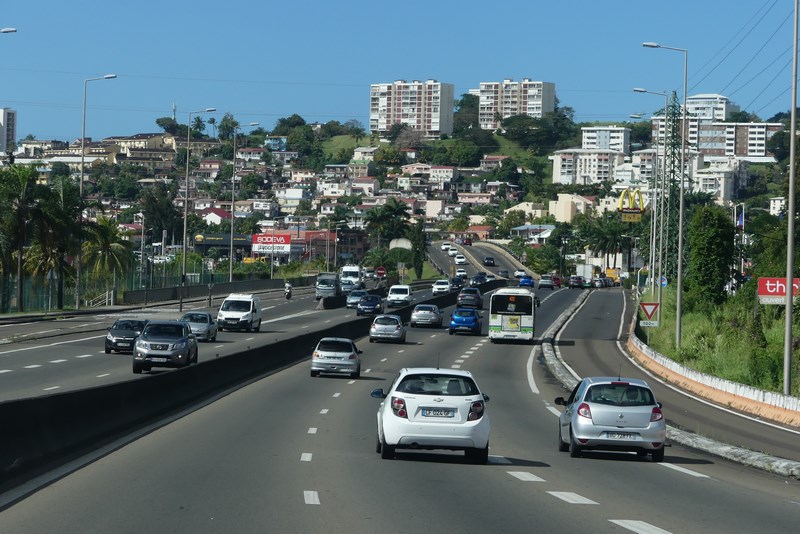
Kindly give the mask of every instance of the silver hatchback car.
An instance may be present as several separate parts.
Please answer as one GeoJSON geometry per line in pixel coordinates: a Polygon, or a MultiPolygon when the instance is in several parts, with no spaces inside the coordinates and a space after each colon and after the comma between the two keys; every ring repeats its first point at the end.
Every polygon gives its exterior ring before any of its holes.
{"type": "Polygon", "coordinates": [[[583,451],[592,449],[607,450],[636,451],[639,456],[650,454],[655,462],[663,461],[666,436],[666,422],[661,409],[662,405],[656,401],[654,394],[646,382],[640,379],[608,377],[586,377],[579,382],[566,400],[562,397],[555,398],[555,404],[565,406],[565,411],[559,415],[558,446],[560,452],[569,451],[572,457],[579,457],[583,451]]]}
{"type": "Polygon", "coordinates": [[[405,343],[406,337],[406,327],[399,315],[384,314],[376,316],[370,328],[369,339],[370,343],[380,340],[394,341],[401,343],[405,343]]]}
{"type": "Polygon", "coordinates": [[[346,374],[353,378],[359,378],[361,370],[360,355],[362,351],[358,350],[354,342],[350,338],[325,337],[320,340],[312,353],[310,373],[310,377],[316,377],[321,373],[346,374]]]}
{"type": "Polygon", "coordinates": [[[437,305],[429,304],[419,304],[414,309],[411,315],[410,322],[411,327],[422,325],[436,326],[441,327],[443,323],[443,314],[437,305]]]}

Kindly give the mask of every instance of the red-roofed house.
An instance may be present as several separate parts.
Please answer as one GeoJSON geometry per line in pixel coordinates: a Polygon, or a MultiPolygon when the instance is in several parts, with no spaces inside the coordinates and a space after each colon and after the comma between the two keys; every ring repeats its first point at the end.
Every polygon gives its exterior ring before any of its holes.
{"type": "Polygon", "coordinates": [[[199,212],[198,215],[208,224],[212,224],[216,225],[220,224],[224,221],[230,220],[231,216],[229,212],[219,208],[208,208],[199,212]]]}

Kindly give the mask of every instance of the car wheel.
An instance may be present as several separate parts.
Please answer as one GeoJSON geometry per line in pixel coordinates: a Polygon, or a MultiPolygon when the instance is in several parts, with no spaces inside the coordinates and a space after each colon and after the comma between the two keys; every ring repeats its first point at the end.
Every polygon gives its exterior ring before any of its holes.
{"type": "Polygon", "coordinates": [[[254,332],[260,332],[261,320],[260,318],[259,320],[254,330],[256,331],[254,332]]]}
{"type": "Polygon", "coordinates": [[[314,370],[310,371],[310,375],[313,379],[314,378],[319,376],[319,371],[315,371],[314,370]]]}
{"type": "Polygon", "coordinates": [[[106,347],[105,350],[104,348],[106,354],[110,354],[111,353],[111,349],[110,349],[106,347]]]}
{"type": "Polygon", "coordinates": [[[449,331],[449,335],[453,335],[454,333],[454,332],[451,328],[449,331]]]}
{"type": "Polygon", "coordinates": [[[655,462],[663,462],[664,458],[664,453],[665,451],[663,445],[661,448],[652,452],[652,461],[655,462]]]}
{"type": "Polygon", "coordinates": [[[562,438],[561,436],[560,427],[560,423],[558,426],[558,451],[561,452],[565,452],[569,451],[570,447],[569,443],[565,443],[562,438]]]}
{"type": "Polygon", "coordinates": [[[142,365],[134,361],[132,365],[132,370],[134,374],[141,374],[142,372],[142,365]]]}
{"type": "Polygon", "coordinates": [[[360,378],[361,370],[360,372],[360,367],[353,373],[351,373],[350,377],[354,379],[356,379],[360,378]]]}
{"type": "Polygon", "coordinates": [[[570,445],[569,452],[571,457],[576,458],[581,456],[582,450],[581,446],[577,442],[574,437],[571,428],[570,431],[570,445]]]}
{"type": "Polygon", "coordinates": [[[217,334],[216,331],[214,335],[211,339],[211,341],[216,342],[217,338],[217,334]]]}
{"type": "Polygon", "coordinates": [[[382,445],[381,440],[379,435],[376,435],[376,441],[375,452],[380,454],[382,451],[382,445]]]}
{"type": "Polygon", "coordinates": [[[357,311],[356,314],[357,316],[361,316],[361,313],[357,311]]]}
{"type": "Polygon", "coordinates": [[[395,447],[393,446],[387,445],[385,441],[381,441],[381,449],[380,453],[382,459],[393,459],[395,456],[395,447]]]}
{"type": "Polygon", "coordinates": [[[218,332],[220,332],[224,330],[224,328],[222,326],[218,326],[218,332]]]}
{"type": "Polygon", "coordinates": [[[149,373],[151,371],[152,367],[148,365],[143,365],[142,368],[142,370],[149,373]]]}
{"type": "Polygon", "coordinates": [[[482,449],[477,448],[471,449],[466,450],[466,456],[468,460],[477,465],[486,465],[488,462],[488,456],[489,448],[488,443],[486,447],[482,449]]]}

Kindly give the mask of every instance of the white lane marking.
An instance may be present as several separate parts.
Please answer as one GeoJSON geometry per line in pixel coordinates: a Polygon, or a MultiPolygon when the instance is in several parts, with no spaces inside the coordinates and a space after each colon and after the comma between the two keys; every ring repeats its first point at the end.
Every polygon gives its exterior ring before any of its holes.
{"type": "Polygon", "coordinates": [[[52,386],[50,387],[44,388],[43,391],[50,391],[55,390],[60,388],[62,386],[52,386]]]}
{"type": "Polygon", "coordinates": [[[384,358],[379,361],[384,362],[388,360],[388,358],[384,358]]]}
{"type": "MultiPolygon", "coordinates": [[[[26,337],[53,332],[55,332],[59,330],[57,329],[52,329],[48,330],[40,331],[26,334],[22,334],[18,337],[26,337]]],[[[78,325],[81,326],[88,326],[86,325],[78,325]]]]}
{"type": "Polygon", "coordinates": [[[533,364],[538,347],[538,345],[531,350],[528,361],[526,366],[527,378],[529,386],[533,394],[537,395],[540,393],[534,379],[533,372],[533,364]]]}
{"type": "Polygon", "coordinates": [[[32,322],[28,322],[26,323],[13,323],[1,325],[0,324],[0,328],[15,326],[21,326],[25,325],[36,324],[32,322]]]}
{"type": "Polygon", "coordinates": [[[308,430],[308,434],[316,434],[317,432],[317,428],[315,427],[310,427],[308,430]]]}
{"type": "Polygon", "coordinates": [[[467,359],[471,356],[468,354],[464,354],[466,355],[462,355],[462,358],[467,359]]]}
{"type": "Polygon", "coordinates": [[[323,322],[326,323],[326,324],[331,322],[331,319],[329,319],[323,322]]]}
{"type": "Polygon", "coordinates": [[[490,454],[489,459],[489,463],[497,465],[509,464],[513,463],[508,459],[502,456],[491,456],[490,454]]]}
{"type": "Polygon", "coordinates": [[[67,362],[69,360],[63,359],[59,359],[57,360],[53,360],[48,363],[50,363],[55,364],[67,362]]]}
{"type": "Polygon", "coordinates": [[[670,531],[664,530],[642,521],[632,520],[609,520],[610,522],[633,532],[641,534],[670,534],[670,531]]]}
{"type": "Polygon", "coordinates": [[[668,463],[663,463],[659,463],[660,466],[672,469],[685,474],[699,478],[710,478],[709,476],[677,465],[668,463]]]}
{"type": "Polygon", "coordinates": [[[357,381],[353,380],[349,380],[348,383],[348,385],[351,385],[355,383],[357,381]]]}
{"type": "Polygon", "coordinates": [[[305,504],[314,505],[319,505],[320,503],[318,492],[314,491],[303,491],[305,504]]]}
{"type": "Polygon", "coordinates": [[[470,351],[465,351],[464,354],[470,355],[474,354],[475,351],[473,350],[468,350],[470,351]]]}
{"type": "Polygon", "coordinates": [[[559,410],[551,406],[547,406],[547,409],[557,417],[560,417],[561,413],[559,410]]]}
{"type": "Polygon", "coordinates": [[[537,476],[527,472],[515,471],[508,471],[508,474],[520,480],[528,482],[544,482],[545,480],[537,476]]]}
{"type": "Polygon", "coordinates": [[[2,369],[4,370],[0,370],[0,374],[2,374],[12,372],[12,370],[8,369],[2,369]]]}
{"type": "Polygon", "coordinates": [[[478,350],[482,347],[479,345],[478,345],[471,347],[470,350],[478,350]]]}
{"type": "Polygon", "coordinates": [[[322,409],[319,413],[323,415],[327,414],[329,411],[329,409],[322,409]]]}
{"type": "Polygon", "coordinates": [[[37,364],[32,364],[34,365],[30,365],[23,367],[26,369],[32,369],[41,367],[41,365],[37,364]]]}
{"type": "Polygon", "coordinates": [[[433,338],[437,336],[437,334],[434,334],[430,335],[431,338],[433,338]]]}
{"type": "Polygon", "coordinates": [[[292,318],[300,317],[313,314],[317,314],[319,312],[315,310],[309,310],[293,314],[282,316],[268,320],[262,322],[264,323],[270,323],[292,318]]]}
{"type": "MultiPolygon", "coordinates": [[[[85,323],[77,325],[78,328],[82,327],[91,326],[99,324],[102,324],[99,322],[91,322],[89,323],[85,323]]],[[[55,331],[53,330],[52,330],[50,331],[55,331]]]]}
{"type": "Polygon", "coordinates": [[[463,364],[465,360],[463,359],[458,359],[454,361],[456,362],[454,363],[463,364]]]}
{"type": "Polygon", "coordinates": [[[310,462],[312,459],[312,453],[302,453],[301,456],[300,461],[306,462],[310,462]]]}
{"type": "Polygon", "coordinates": [[[96,378],[103,378],[111,375],[109,374],[111,373],[104,373],[106,374],[97,375],[96,378]]]}
{"type": "Polygon", "coordinates": [[[451,365],[451,368],[456,369],[460,369],[461,367],[461,365],[451,365]]]}
{"type": "Polygon", "coordinates": [[[251,337],[244,339],[247,341],[251,341],[255,339],[255,337],[251,337]]]}
{"type": "Polygon", "coordinates": [[[306,329],[310,326],[308,325],[304,325],[303,324],[302,329],[306,329]]]}
{"type": "Polygon", "coordinates": [[[92,336],[85,338],[62,341],[43,345],[38,345],[26,347],[22,347],[8,350],[0,352],[0,355],[39,349],[47,347],[52,347],[67,344],[80,342],[89,341],[106,337],[106,335],[99,335],[97,336],[92,336]]]}
{"type": "Polygon", "coordinates": [[[405,352],[405,349],[402,349],[398,350],[398,353],[402,353],[405,352]]]}
{"type": "Polygon", "coordinates": [[[367,373],[370,373],[371,371],[371,369],[368,369],[363,372],[367,373]]]}
{"type": "Polygon", "coordinates": [[[75,356],[75,358],[80,359],[88,358],[94,356],[91,354],[83,354],[85,355],[81,355],[75,356]]]}
{"type": "Polygon", "coordinates": [[[589,499],[572,492],[562,492],[548,491],[547,493],[568,503],[573,504],[592,504],[596,505],[599,504],[589,499]]]}
{"type": "Polygon", "coordinates": [[[213,347],[215,348],[221,348],[225,345],[217,345],[215,346],[213,347]]]}
{"type": "Polygon", "coordinates": [[[262,307],[262,311],[266,311],[274,308],[277,306],[272,305],[274,306],[270,306],[263,308],[262,307]]]}
{"type": "Polygon", "coordinates": [[[342,394],[337,392],[333,394],[333,398],[337,398],[342,394]]]}

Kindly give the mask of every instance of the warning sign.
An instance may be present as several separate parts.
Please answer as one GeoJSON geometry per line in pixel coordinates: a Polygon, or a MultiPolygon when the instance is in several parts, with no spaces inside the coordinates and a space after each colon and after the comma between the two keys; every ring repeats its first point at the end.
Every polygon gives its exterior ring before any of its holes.
{"type": "Polygon", "coordinates": [[[641,302],[640,307],[648,320],[652,319],[659,305],[658,303],[651,303],[641,302]]]}

